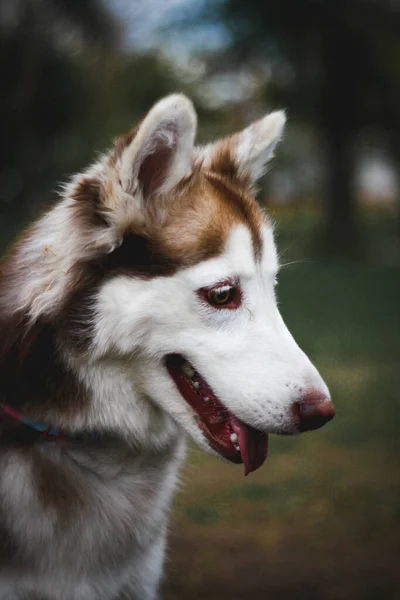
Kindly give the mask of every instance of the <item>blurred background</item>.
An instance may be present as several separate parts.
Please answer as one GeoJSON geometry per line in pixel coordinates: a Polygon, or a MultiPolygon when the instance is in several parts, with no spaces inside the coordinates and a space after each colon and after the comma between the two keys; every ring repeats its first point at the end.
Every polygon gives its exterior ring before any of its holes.
{"type": "Polygon", "coordinates": [[[261,470],[245,479],[241,468],[221,463],[192,448],[174,508],[164,589],[165,600],[236,599],[384,600],[399,599],[400,501],[400,363],[400,0],[0,0],[0,250],[5,248],[26,223],[54,200],[58,183],[90,161],[117,135],[136,122],[158,98],[177,90],[191,95],[199,112],[200,142],[237,130],[270,110],[285,107],[289,118],[287,133],[258,197],[276,220],[283,265],[278,290],[282,312],[297,340],[316,363],[329,384],[338,415],[325,429],[293,439],[271,438],[269,460],[261,470]]]}

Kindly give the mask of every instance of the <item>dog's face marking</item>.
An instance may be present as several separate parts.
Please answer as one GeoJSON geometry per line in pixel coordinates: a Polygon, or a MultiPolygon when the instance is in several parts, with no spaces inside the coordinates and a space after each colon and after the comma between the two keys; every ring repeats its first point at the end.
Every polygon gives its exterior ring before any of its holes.
{"type": "Polygon", "coordinates": [[[131,434],[136,441],[152,435],[159,440],[180,426],[205,448],[211,448],[233,461],[244,460],[248,471],[258,467],[265,460],[267,432],[293,433],[299,430],[300,413],[297,407],[308,389],[327,404],[329,393],[319,374],[291,337],[278,311],[274,289],[278,263],[272,227],[256,203],[252,191],[280,137],[284,122],[283,113],[274,113],[228,139],[200,148],[194,148],[196,117],[191,103],[183,97],[173,96],[158,103],[137,128],[117,141],[115,149],[82,175],[77,175],[65,189],[65,199],[32,229],[11,257],[13,275],[0,300],[0,312],[6,313],[12,297],[17,311],[33,324],[43,318],[53,328],[60,359],[75,376],[76,384],[87,389],[83,422],[131,434]]]}
{"type": "Polygon", "coordinates": [[[111,344],[123,357],[135,352],[135,360],[132,364],[132,380],[142,381],[144,394],[174,418],[204,448],[210,447],[198,422],[196,413],[178,391],[165,368],[165,357],[176,355],[183,357],[210,387],[215,395],[232,414],[248,425],[264,432],[295,433],[299,426],[293,417],[292,408],[307,388],[317,389],[326,396],[329,392],[316,370],[294,341],[284,324],[277,308],[274,289],[278,265],[271,227],[266,223],[261,231],[263,240],[261,258],[255,256],[250,230],[244,224],[236,224],[230,231],[221,254],[181,269],[171,276],[150,278],[143,281],[127,275],[116,276],[105,283],[99,291],[97,307],[99,323],[108,324],[97,329],[93,345],[103,353],[111,344]],[[242,301],[235,310],[212,307],[199,296],[198,291],[229,280],[239,288],[242,301]]]}

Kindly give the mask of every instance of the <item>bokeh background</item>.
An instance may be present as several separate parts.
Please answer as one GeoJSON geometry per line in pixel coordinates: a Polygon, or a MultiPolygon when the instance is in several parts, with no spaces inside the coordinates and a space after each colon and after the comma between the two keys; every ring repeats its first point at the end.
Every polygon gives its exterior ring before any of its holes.
{"type": "Polygon", "coordinates": [[[54,200],[58,182],[84,165],[114,137],[136,122],[160,96],[180,90],[194,98],[199,114],[201,142],[238,129],[272,109],[286,107],[289,119],[286,137],[264,182],[258,199],[276,219],[283,266],[280,278],[279,295],[282,313],[300,344],[316,363],[329,384],[338,415],[325,429],[297,438],[271,438],[268,463],[245,480],[240,467],[227,465],[192,448],[174,507],[163,596],[167,600],[234,599],[387,600],[400,598],[400,508],[399,504],[400,414],[400,1],[391,0],[0,0],[0,250],[4,249],[24,225],[54,200]]]}

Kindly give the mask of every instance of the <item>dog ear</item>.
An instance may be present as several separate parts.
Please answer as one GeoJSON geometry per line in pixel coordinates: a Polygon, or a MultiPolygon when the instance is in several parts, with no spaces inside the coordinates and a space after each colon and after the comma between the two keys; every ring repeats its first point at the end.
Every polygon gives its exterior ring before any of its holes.
{"type": "Polygon", "coordinates": [[[166,97],[154,106],[134,132],[123,137],[117,144],[117,152],[119,143],[120,160],[118,166],[119,178],[124,192],[134,196],[138,191],[142,193],[144,201],[148,200],[151,196],[167,194],[178,182],[190,172],[196,131],[196,114],[190,100],[184,96],[176,94],[166,97]]]}
{"type": "Polygon", "coordinates": [[[245,185],[252,186],[257,182],[264,173],[267,165],[273,156],[275,147],[281,138],[286,120],[284,111],[277,111],[267,115],[262,119],[252,124],[239,133],[209,145],[199,151],[205,168],[234,180],[241,180],[245,185]]]}

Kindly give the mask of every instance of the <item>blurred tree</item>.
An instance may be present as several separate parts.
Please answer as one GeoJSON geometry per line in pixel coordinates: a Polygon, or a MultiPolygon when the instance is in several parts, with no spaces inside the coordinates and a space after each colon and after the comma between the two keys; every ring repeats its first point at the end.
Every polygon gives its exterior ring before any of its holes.
{"type": "Polygon", "coordinates": [[[255,62],[268,62],[271,67],[271,84],[267,90],[269,99],[274,95],[276,100],[289,107],[289,112],[318,127],[323,134],[327,172],[325,197],[326,219],[325,243],[333,252],[348,253],[358,248],[353,181],[356,137],[364,126],[380,127],[388,134],[392,148],[399,155],[400,41],[400,0],[394,0],[223,0],[208,3],[207,19],[224,24],[231,33],[231,42],[217,58],[212,58],[213,65],[220,71],[255,62]]]}
{"type": "Polygon", "coordinates": [[[0,97],[0,116],[3,142],[0,149],[0,215],[24,212],[58,171],[57,144],[62,143],[76,122],[85,118],[89,111],[90,99],[88,71],[81,55],[99,47],[110,48],[115,45],[117,26],[103,6],[96,0],[20,0],[13,2],[0,0],[0,76],[2,83],[2,91],[0,97]]]}

